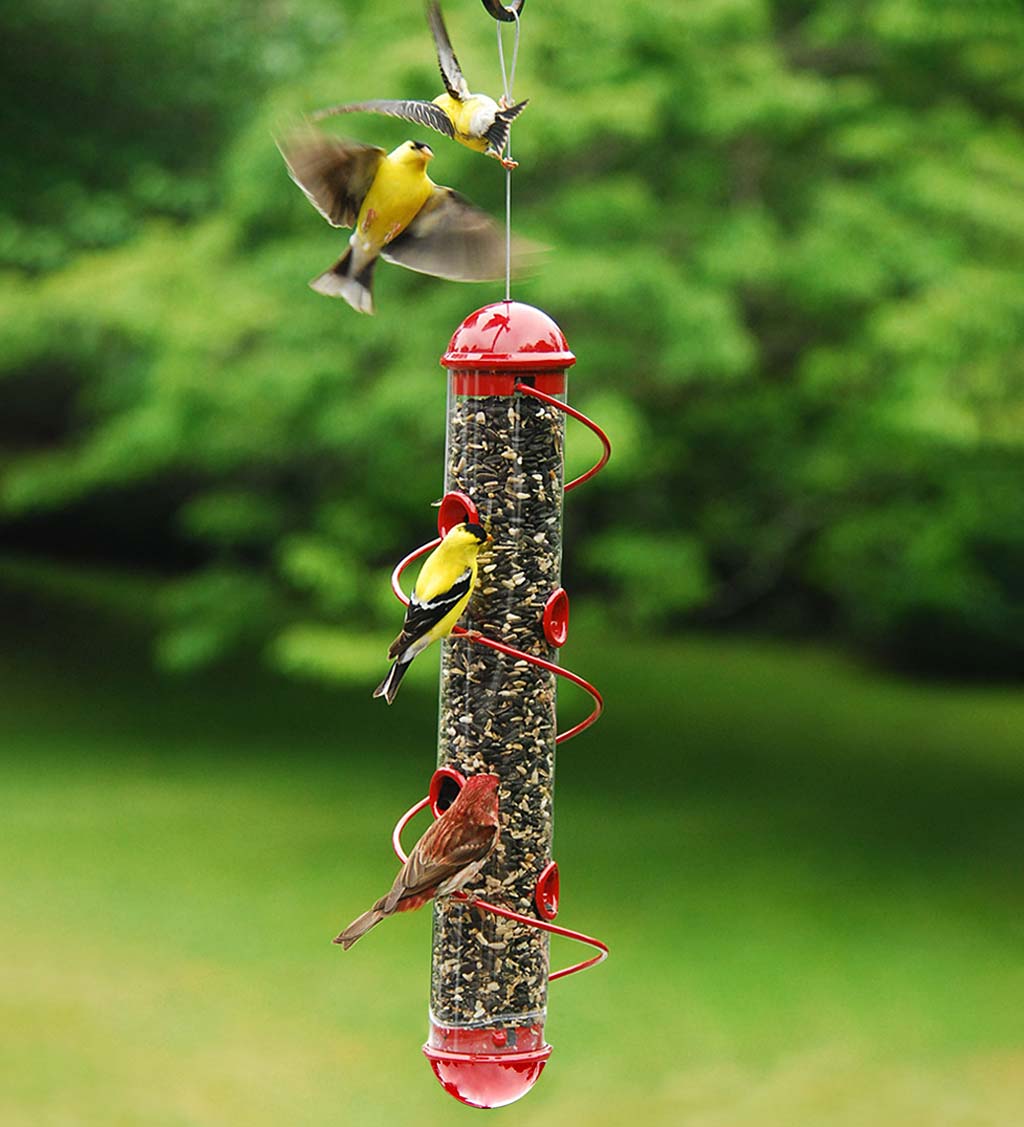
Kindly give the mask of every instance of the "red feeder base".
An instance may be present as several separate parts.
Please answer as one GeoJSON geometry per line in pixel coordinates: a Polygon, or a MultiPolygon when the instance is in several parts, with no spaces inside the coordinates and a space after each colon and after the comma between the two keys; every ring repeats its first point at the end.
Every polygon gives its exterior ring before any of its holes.
{"type": "Polygon", "coordinates": [[[511,1104],[529,1092],[539,1077],[553,1049],[543,1041],[543,1027],[539,1025],[508,1029],[504,1027],[475,1029],[446,1028],[432,1023],[429,1040],[423,1050],[438,1080],[448,1093],[468,1106],[489,1109],[511,1104]]]}

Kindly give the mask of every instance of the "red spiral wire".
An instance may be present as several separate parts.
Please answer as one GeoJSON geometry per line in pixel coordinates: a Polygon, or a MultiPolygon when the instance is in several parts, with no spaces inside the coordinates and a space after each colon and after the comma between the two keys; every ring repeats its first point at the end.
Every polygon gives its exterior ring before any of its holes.
{"type": "Polygon", "coordinates": [[[587,471],[564,486],[564,493],[568,493],[600,472],[608,461],[611,453],[611,443],[603,429],[586,416],[556,398],[527,385],[518,382],[514,385],[516,391],[539,399],[586,425],[600,440],[603,446],[603,454],[596,464],[587,471]]]}
{"type": "MultiPolygon", "coordinates": [[[[521,914],[478,898],[472,898],[463,892],[455,892],[453,898],[471,903],[475,907],[534,928],[541,929],[594,947],[599,953],[590,958],[549,974],[550,982],[598,964],[607,958],[609,949],[601,940],[533,917],[521,914]]],[[[401,846],[401,834],[414,816],[431,804],[429,794],[404,813],[393,830],[392,841],[394,851],[403,865],[408,857],[401,846]]]]}
{"type": "MultiPolygon", "coordinates": [[[[451,633],[540,667],[579,686],[589,693],[594,702],[594,709],[585,719],[556,737],[556,744],[564,743],[592,725],[601,715],[604,705],[600,692],[582,677],[553,663],[457,625],[451,633]]],[[[552,981],[598,964],[608,957],[608,947],[600,940],[586,935],[458,892],[453,897],[466,901],[485,911],[592,946],[599,952],[590,958],[549,974],[552,981]]],[[[603,447],[602,455],[590,469],[564,486],[565,494],[593,477],[604,467],[610,457],[611,445],[606,433],[588,417],[554,397],[517,381],[513,390],[541,400],[584,424],[599,438],[603,447]]],[[[439,537],[417,548],[402,559],[393,570],[391,577],[392,590],[400,601],[408,607],[410,601],[401,587],[400,578],[405,569],[416,560],[438,546],[441,541],[439,537]]],[[[429,794],[408,810],[393,829],[392,842],[395,853],[404,865],[407,857],[401,845],[401,835],[409,821],[430,804],[429,794]]]]}

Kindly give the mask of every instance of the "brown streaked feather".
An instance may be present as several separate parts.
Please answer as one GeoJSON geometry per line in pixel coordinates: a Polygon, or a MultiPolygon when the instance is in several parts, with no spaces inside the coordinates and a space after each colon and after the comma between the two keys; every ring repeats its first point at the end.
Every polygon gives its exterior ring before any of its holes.
{"type": "Polygon", "coordinates": [[[440,72],[447,92],[456,100],[463,101],[470,96],[470,91],[452,47],[437,0],[432,0],[427,7],[427,18],[434,38],[440,72]]]}
{"type": "Polygon", "coordinates": [[[378,99],[363,102],[339,105],[320,110],[312,115],[312,121],[318,121],[331,116],[356,112],[372,112],[399,118],[430,128],[450,138],[454,138],[454,125],[446,113],[432,102],[413,100],[393,100],[378,99]]]}
{"type": "Polygon", "coordinates": [[[500,781],[497,775],[488,773],[469,777],[452,803],[419,839],[395,879],[389,892],[345,929],[334,941],[347,948],[384,917],[393,913],[415,910],[437,895],[452,895],[478,876],[500,837],[499,797],[498,792],[500,781]]]}
{"type": "Polygon", "coordinates": [[[328,136],[310,131],[291,138],[279,147],[291,177],[326,220],[335,227],[350,227],[354,225],[360,209],[386,153],[379,147],[328,136]]]}
{"type": "Polygon", "coordinates": [[[494,844],[498,831],[497,826],[472,823],[457,826],[455,839],[444,848],[444,863],[426,860],[433,852],[434,830],[441,825],[443,833],[445,829],[440,820],[433,824],[410,855],[380,907],[387,915],[394,911],[402,900],[416,898],[435,889],[467,866],[487,856],[494,844]]]}
{"type": "Polygon", "coordinates": [[[379,909],[381,901],[354,921],[331,942],[341,945],[346,951],[363,935],[383,919],[384,915],[379,909]]]}

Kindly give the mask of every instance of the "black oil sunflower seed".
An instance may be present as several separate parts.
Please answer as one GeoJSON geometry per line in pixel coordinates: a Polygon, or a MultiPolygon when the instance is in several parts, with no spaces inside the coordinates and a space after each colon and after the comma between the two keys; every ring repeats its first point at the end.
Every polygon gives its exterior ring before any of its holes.
{"type": "MultiPolygon", "coordinates": [[[[545,603],[560,583],[564,413],[525,395],[509,397],[451,398],[448,419],[445,492],[458,491],[471,496],[494,540],[480,552],[478,584],[461,624],[531,655],[555,662],[555,651],[545,639],[541,622],[545,603]]],[[[556,675],[532,664],[458,637],[442,643],[438,766],[450,766],[468,775],[489,771],[499,775],[500,843],[471,893],[524,914],[536,915],[534,898],[537,880],[551,856],[556,708],[556,675]]],[[[432,1020],[442,1026],[524,1025],[544,1021],[549,961],[548,934],[448,899],[435,904],[431,996],[432,1020]]]]}

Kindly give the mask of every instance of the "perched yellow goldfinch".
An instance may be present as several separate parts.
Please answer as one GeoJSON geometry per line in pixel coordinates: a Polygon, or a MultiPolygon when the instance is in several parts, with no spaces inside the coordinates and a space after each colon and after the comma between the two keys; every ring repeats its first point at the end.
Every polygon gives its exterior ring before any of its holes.
{"type": "Polygon", "coordinates": [[[451,188],[436,185],[426,174],[427,163],[434,157],[429,145],[408,140],[389,153],[378,147],[311,132],[297,136],[280,147],[291,177],[333,227],[355,227],[344,255],[328,270],[310,281],[311,288],[328,296],[342,297],[358,312],[373,314],[372,279],[378,256],[415,271],[457,281],[486,281],[502,277],[505,267],[505,243],[501,230],[485,213],[451,188]]]}
{"type": "Polygon", "coordinates": [[[477,576],[477,557],[481,546],[493,539],[480,524],[465,522],[451,528],[438,546],[425,561],[419,574],[408,606],[402,631],[390,646],[388,656],[394,663],[386,677],[373,693],[374,697],[384,696],[388,703],[392,703],[400,683],[413,659],[435,641],[449,635],[468,604],[477,576]]]}
{"type": "Polygon", "coordinates": [[[401,118],[426,126],[474,150],[499,160],[506,169],[517,168],[517,162],[503,156],[511,124],[527,105],[528,99],[508,107],[503,98],[498,103],[485,94],[475,94],[470,91],[452,47],[438,2],[434,1],[427,6],[427,15],[435,43],[439,67],[446,92],[431,101],[405,100],[373,100],[334,106],[315,112],[313,120],[350,112],[373,112],[401,118]]]}

